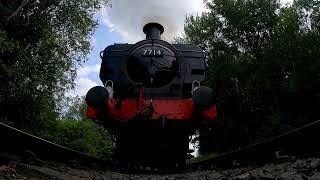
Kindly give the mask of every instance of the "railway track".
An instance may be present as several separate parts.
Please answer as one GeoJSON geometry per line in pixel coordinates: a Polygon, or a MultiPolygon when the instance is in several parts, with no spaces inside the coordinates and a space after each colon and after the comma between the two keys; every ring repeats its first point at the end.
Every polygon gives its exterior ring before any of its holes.
{"type": "Polygon", "coordinates": [[[23,157],[25,156],[29,156],[29,158],[34,158],[37,162],[37,159],[41,160],[45,160],[65,163],[75,161],[78,163],[85,165],[92,164],[96,164],[111,165],[111,161],[107,160],[102,160],[81,152],[59,145],[38,137],[32,135],[23,131],[17,129],[5,124],[0,122],[0,152],[4,153],[8,153],[23,157]]]}
{"type": "Polygon", "coordinates": [[[229,168],[235,166],[239,166],[252,164],[256,164],[275,161],[276,160],[289,158],[293,156],[301,156],[305,155],[310,156],[320,156],[320,143],[318,139],[320,136],[320,120],[316,121],[301,127],[280,135],[266,140],[262,142],[258,143],[230,152],[225,153],[209,159],[194,163],[188,164],[189,170],[206,169],[211,169],[217,167],[229,168]]]}
{"type": "MultiPolygon", "coordinates": [[[[223,168],[238,167],[244,165],[264,163],[273,161],[279,159],[285,159],[297,155],[313,155],[318,156],[320,153],[320,144],[317,139],[320,134],[320,120],[296,129],[281,135],[253,145],[230,152],[222,154],[212,158],[192,163],[187,163],[186,170],[189,171],[206,170],[216,168],[223,168]]],[[[25,156],[26,152],[30,154],[34,154],[38,159],[57,162],[66,163],[73,161],[83,165],[97,165],[102,166],[110,170],[133,173],[163,173],[164,171],[155,170],[148,168],[142,168],[125,170],[116,168],[114,163],[110,160],[102,160],[81,152],[76,151],[42,139],[2,123],[0,123],[0,152],[7,152],[21,156],[25,156]]]]}

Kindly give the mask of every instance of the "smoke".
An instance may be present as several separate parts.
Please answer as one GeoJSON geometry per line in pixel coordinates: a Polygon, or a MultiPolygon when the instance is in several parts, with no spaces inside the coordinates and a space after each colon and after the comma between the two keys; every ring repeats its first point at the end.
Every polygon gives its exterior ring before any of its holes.
{"type": "Polygon", "coordinates": [[[161,38],[168,41],[172,41],[175,37],[180,36],[183,31],[184,23],[186,15],[192,15],[200,14],[204,11],[204,7],[203,0],[116,0],[112,2],[112,7],[106,7],[101,10],[101,15],[103,23],[107,25],[109,30],[118,32],[122,37],[122,41],[132,43],[145,39],[145,36],[142,30],[143,26],[147,23],[152,22],[156,22],[162,24],[165,29],[165,31],[161,38]]]}

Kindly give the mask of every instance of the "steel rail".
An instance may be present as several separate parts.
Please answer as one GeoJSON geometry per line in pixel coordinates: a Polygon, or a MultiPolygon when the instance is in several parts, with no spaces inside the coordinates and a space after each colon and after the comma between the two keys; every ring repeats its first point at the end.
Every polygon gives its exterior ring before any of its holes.
{"type": "Polygon", "coordinates": [[[228,167],[251,164],[254,163],[263,163],[281,159],[285,159],[291,156],[300,155],[307,155],[320,156],[320,143],[318,139],[320,136],[320,119],[311,123],[295,129],[280,135],[255,144],[235,150],[230,152],[224,153],[208,159],[193,163],[186,164],[189,170],[210,169],[217,167],[228,167]]]}
{"type": "MultiPolygon", "coordinates": [[[[215,157],[193,163],[187,163],[185,170],[179,172],[190,172],[201,169],[202,170],[217,168],[226,168],[242,166],[243,165],[263,163],[287,158],[293,155],[313,155],[318,156],[320,153],[320,143],[317,141],[320,136],[320,120],[316,121],[288,132],[261,142],[229,152],[221,154],[215,157]]],[[[26,150],[33,152],[40,160],[50,160],[56,162],[61,162],[66,163],[69,161],[74,160],[82,165],[99,164],[109,168],[107,169],[118,171],[125,173],[178,173],[174,169],[173,171],[148,169],[130,169],[116,168],[116,165],[110,160],[103,160],[78,151],[73,150],[32,135],[0,122],[0,152],[8,152],[23,155],[26,150]]]]}
{"type": "Polygon", "coordinates": [[[38,137],[25,132],[5,124],[0,122],[0,152],[7,152],[23,156],[25,157],[26,151],[33,153],[38,158],[42,160],[48,160],[58,162],[64,162],[66,163],[70,161],[75,161],[82,164],[111,164],[110,160],[103,160],[89,155],[54,143],[38,137]]]}

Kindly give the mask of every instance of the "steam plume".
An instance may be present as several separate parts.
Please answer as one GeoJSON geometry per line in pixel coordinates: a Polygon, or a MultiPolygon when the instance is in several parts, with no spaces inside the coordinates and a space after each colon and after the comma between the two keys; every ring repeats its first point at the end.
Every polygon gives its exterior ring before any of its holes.
{"type": "Polygon", "coordinates": [[[184,20],[186,15],[195,14],[200,14],[204,9],[204,5],[202,0],[116,0],[112,2],[112,8],[106,7],[101,12],[103,22],[108,26],[111,31],[117,31],[123,37],[122,41],[133,43],[145,39],[145,36],[142,31],[143,26],[147,23],[152,22],[156,22],[162,24],[166,30],[162,36],[162,39],[170,41],[175,37],[180,35],[183,31],[184,20]]]}

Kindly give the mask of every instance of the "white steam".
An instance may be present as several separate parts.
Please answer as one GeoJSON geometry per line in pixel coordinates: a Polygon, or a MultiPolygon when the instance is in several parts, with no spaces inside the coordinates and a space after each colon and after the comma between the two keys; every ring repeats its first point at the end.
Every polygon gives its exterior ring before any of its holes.
{"type": "Polygon", "coordinates": [[[147,23],[152,22],[156,22],[162,24],[166,30],[162,36],[162,39],[170,41],[175,37],[180,35],[183,31],[184,23],[186,15],[197,14],[201,14],[204,10],[204,5],[203,0],[116,0],[112,2],[112,7],[106,7],[101,10],[101,15],[103,23],[107,25],[109,30],[118,32],[122,37],[122,41],[132,43],[145,39],[145,36],[142,30],[143,26],[147,23]]]}

